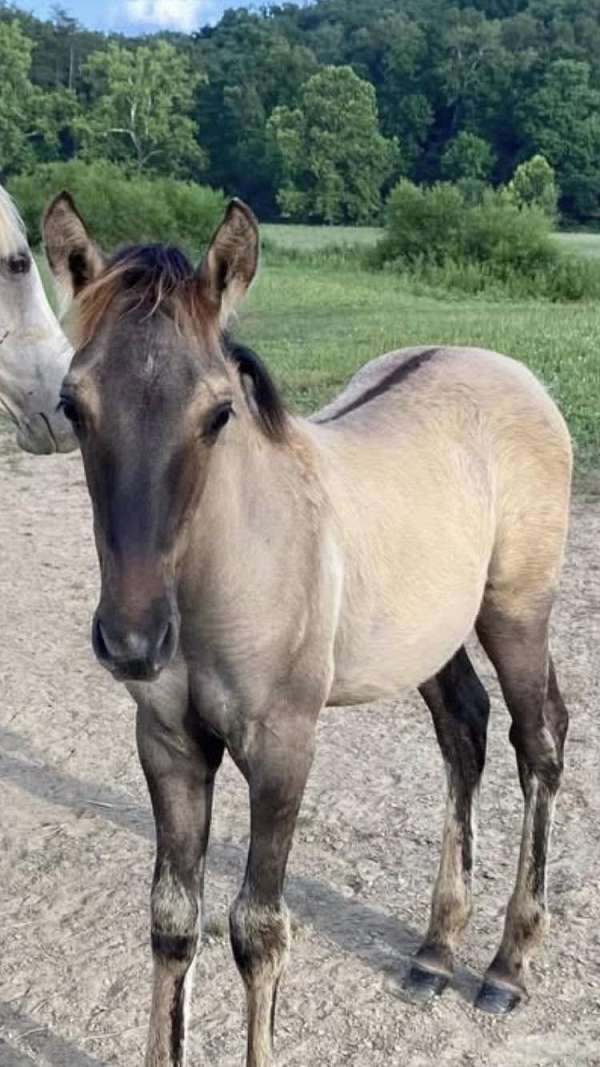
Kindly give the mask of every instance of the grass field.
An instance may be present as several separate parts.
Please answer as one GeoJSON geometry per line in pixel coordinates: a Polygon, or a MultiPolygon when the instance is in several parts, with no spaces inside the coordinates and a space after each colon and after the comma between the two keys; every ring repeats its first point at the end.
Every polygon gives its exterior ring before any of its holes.
{"type": "Polygon", "coordinates": [[[588,257],[600,257],[600,234],[592,233],[563,233],[555,235],[565,250],[588,257]]]}
{"type": "Polygon", "coordinates": [[[563,410],[576,442],[579,468],[600,464],[600,308],[591,304],[552,304],[544,302],[496,302],[484,299],[417,295],[391,273],[373,273],[345,265],[269,264],[267,256],[261,275],[253,290],[237,332],[264,357],[295,409],[306,412],[314,409],[331,397],[363,362],[387,350],[414,344],[450,343],[490,347],[523,360],[542,378],[563,410]]]}
{"type": "Polygon", "coordinates": [[[315,251],[329,247],[354,246],[368,247],[374,245],[383,231],[378,227],[324,226],[314,226],[291,224],[262,224],[261,231],[264,239],[276,247],[287,249],[297,249],[301,251],[315,251]]]}
{"type": "MultiPolygon", "coordinates": [[[[269,245],[286,250],[295,249],[301,252],[320,251],[333,247],[351,246],[368,248],[374,245],[383,232],[381,228],[374,227],[326,226],[312,226],[292,224],[263,224],[261,228],[264,237],[269,245]]],[[[600,234],[586,233],[557,233],[556,238],[566,251],[593,257],[600,257],[600,234]]]]}

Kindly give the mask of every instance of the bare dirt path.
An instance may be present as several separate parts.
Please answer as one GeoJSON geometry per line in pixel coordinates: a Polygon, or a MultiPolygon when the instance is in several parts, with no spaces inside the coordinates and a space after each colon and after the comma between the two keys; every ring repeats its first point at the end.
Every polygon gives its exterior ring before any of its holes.
{"type": "MultiPolygon", "coordinates": [[[[569,562],[555,624],[555,658],[572,718],[567,771],[556,822],[551,878],[552,931],[531,977],[532,999],[525,1009],[502,1021],[475,1013],[471,1003],[481,973],[496,947],[516,861],[521,808],[505,710],[486,664],[481,671],[494,696],[494,712],[482,802],[476,909],[455,986],[433,1007],[422,1009],[404,1002],[399,992],[408,957],[424,929],[442,822],[443,788],[441,761],[424,706],[413,695],[376,707],[324,714],[318,754],[304,803],[290,868],[288,898],[297,924],[292,960],[281,998],[278,1031],[278,1067],[423,1067],[436,1064],[511,1067],[600,1065],[600,501],[580,496],[574,508],[569,562]]],[[[108,1067],[141,1067],[149,992],[148,893],[152,864],[152,820],[134,748],[133,708],[128,697],[93,661],[87,635],[97,587],[88,505],[78,456],[37,461],[17,454],[1,440],[0,467],[0,1067],[108,1067]]],[[[196,975],[190,1067],[242,1065],[242,989],[225,936],[227,907],[241,878],[247,839],[246,789],[234,768],[227,763],[219,779],[208,879],[209,934],[196,975]]]]}

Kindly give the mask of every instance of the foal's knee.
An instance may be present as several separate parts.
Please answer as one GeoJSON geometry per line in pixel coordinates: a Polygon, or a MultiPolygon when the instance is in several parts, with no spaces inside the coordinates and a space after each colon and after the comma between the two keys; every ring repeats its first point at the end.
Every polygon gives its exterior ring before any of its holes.
{"type": "MultiPolygon", "coordinates": [[[[533,777],[543,784],[550,794],[555,794],[559,789],[563,768],[563,756],[562,745],[552,729],[547,725],[540,726],[534,729],[520,729],[513,723],[509,736],[518,757],[524,762],[528,775],[533,777]]],[[[527,783],[523,783],[525,789],[527,783]]]]}
{"type": "Polygon", "coordinates": [[[242,893],[232,905],[230,912],[230,934],[233,953],[242,978],[246,984],[260,976],[269,979],[277,980],[282,971],[287,959],[291,939],[289,916],[285,903],[281,901],[278,906],[268,905],[260,905],[242,893]]]}
{"type": "Polygon", "coordinates": [[[190,887],[186,886],[173,868],[169,863],[163,863],[156,873],[151,895],[151,931],[153,952],[165,960],[188,964],[192,962],[197,951],[199,938],[199,908],[197,896],[190,887]]]}

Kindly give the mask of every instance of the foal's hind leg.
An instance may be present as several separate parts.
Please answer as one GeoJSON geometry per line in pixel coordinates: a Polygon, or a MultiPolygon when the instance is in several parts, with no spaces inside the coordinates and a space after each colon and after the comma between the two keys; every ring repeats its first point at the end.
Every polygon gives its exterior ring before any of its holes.
{"type": "Polygon", "coordinates": [[[472,872],[474,856],[474,828],[473,806],[485,760],[487,722],[489,713],[489,698],[470,662],[465,649],[461,648],[444,668],[433,678],[420,687],[420,691],[431,712],[438,740],[446,766],[448,794],[441,860],[433,895],[429,928],[425,939],[416,956],[406,982],[406,987],[422,997],[441,993],[452,975],[454,964],[453,953],[470,916],[472,905],[472,872]]]}
{"type": "Polygon", "coordinates": [[[186,1014],[191,988],[193,965],[199,943],[205,860],[210,824],[214,778],[223,754],[223,744],[196,725],[186,728],[183,721],[165,724],[151,707],[138,707],[137,734],[139,755],[148,784],[155,816],[157,849],[151,897],[151,929],[154,970],[151,1014],[145,1067],[181,1067],[185,1064],[186,1014]]]}
{"type": "Polygon", "coordinates": [[[568,714],[559,691],[553,665],[548,652],[549,605],[537,611],[537,617],[516,618],[493,600],[484,603],[478,625],[478,635],[496,669],[512,720],[510,739],[516,751],[520,781],[524,797],[525,810],[516,884],[508,906],[501,945],[487,973],[476,1003],[482,1009],[496,1014],[512,1010],[526,992],[525,981],[530,956],[543,937],[547,923],[546,888],[546,864],[554,805],[562,774],[564,745],[568,724],[568,714]]]}

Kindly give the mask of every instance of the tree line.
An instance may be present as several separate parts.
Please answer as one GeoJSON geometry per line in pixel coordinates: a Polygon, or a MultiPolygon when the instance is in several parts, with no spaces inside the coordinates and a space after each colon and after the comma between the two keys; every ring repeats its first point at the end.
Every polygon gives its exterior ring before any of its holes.
{"type": "Polygon", "coordinates": [[[3,179],[55,160],[111,161],[132,174],[173,176],[210,185],[247,199],[262,216],[333,222],[377,222],[383,198],[401,177],[421,185],[444,181],[507,185],[519,164],[541,153],[553,167],[560,194],[559,209],[569,221],[581,223],[600,219],[600,0],[318,0],[303,6],[285,2],[258,11],[228,10],[217,24],[190,34],[161,33],[148,38],[107,35],[87,30],[60,7],[45,21],[0,0],[0,175],[3,179]]]}

